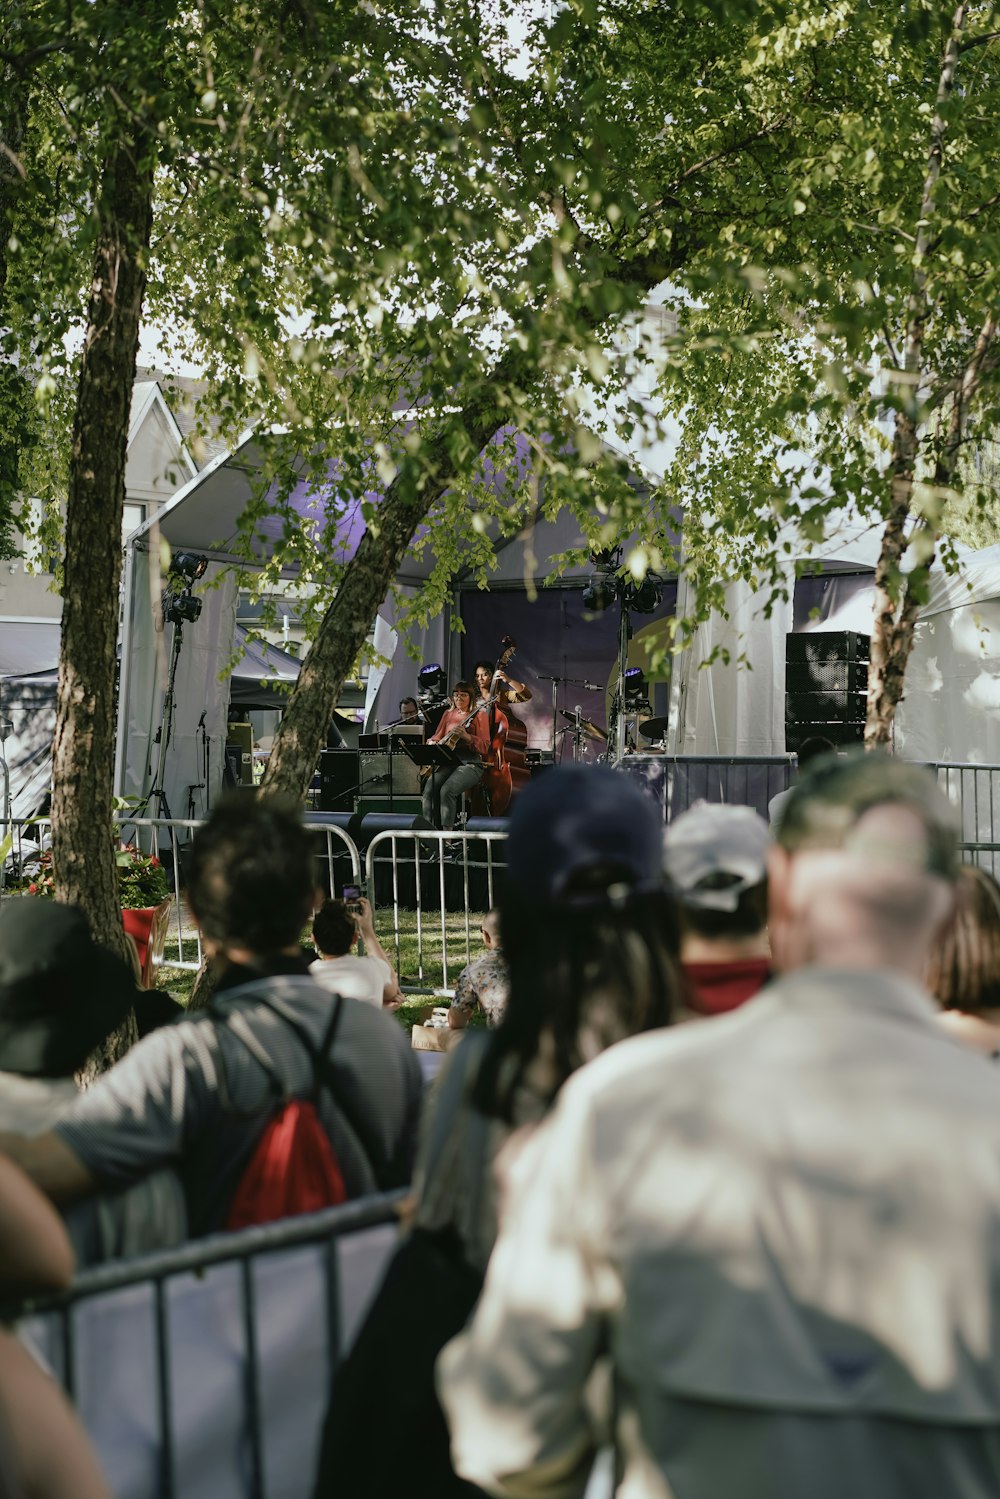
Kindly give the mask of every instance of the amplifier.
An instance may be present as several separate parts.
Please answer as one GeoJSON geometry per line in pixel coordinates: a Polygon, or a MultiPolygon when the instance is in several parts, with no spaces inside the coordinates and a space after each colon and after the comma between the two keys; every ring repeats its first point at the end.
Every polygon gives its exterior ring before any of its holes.
{"type": "Polygon", "coordinates": [[[360,779],[358,751],[343,749],[323,751],[320,756],[320,811],[352,813],[360,779]]]}
{"type": "Polygon", "coordinates": [[[226,768],[235,785],[253,786],[253,764],[252,760],[253,740],[253,726],[248,723],[228,723],[227,728],[227,739],[225,753],[226,768]]]}
{"type": "MultiPolygon", "coordinates": [[[[387,752],[379,750],[361,750],[360,756],[359,778],[362,796],[387,796],[389,787],[390,757],[387,752]]],[[[393,796],[419,796],[422,788],[417,766],[403,753],[396,752],[392,757],[391,771],[393,796]]]]}

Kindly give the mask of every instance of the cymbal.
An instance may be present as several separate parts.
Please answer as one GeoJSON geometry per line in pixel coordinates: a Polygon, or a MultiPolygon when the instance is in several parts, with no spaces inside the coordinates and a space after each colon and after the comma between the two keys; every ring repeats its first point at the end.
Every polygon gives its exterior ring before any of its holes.
{"type": "Polygon", "coordinates": [[[668,717],[652,717],[644,721],[638,723],[638,731],[641,736],[647,739],[656,739],[666,732],[668,725],[668,717]]]}
{"type": "MultiPolygon", "coordinates": [[[[599,741],[606,742],[608,737],[606,732],[587,718],[581,717],[580,726],[585,736],[599,741]]],[[[575,726],[577,721],[575,713],[564,710],[559,710],[563,717],[575,726]]]]}

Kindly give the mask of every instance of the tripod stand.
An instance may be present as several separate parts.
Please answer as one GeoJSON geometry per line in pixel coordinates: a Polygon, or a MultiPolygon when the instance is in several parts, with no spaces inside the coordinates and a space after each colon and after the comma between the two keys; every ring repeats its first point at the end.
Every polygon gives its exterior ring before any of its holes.
{"type": "Polygon", "coordinates": [[[183,641],[181,620],[175,620],[171,659],[160,727],[153,741],[158,747],[157,767],[150,788],[135,810],[134,816],[147,815],[152,803],[152,814],[172,821],[172,813],[163,786],[166,756],[172,733],[175,704],[175,682],[177,666],[183,641]]]}

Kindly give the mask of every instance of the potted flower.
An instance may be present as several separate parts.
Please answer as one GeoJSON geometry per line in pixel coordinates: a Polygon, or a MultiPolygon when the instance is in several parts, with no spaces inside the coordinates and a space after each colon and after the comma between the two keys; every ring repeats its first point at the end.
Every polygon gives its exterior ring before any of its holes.
{"type": "Polygon", "coordinates": [[[171,894],[164,870],[158,858],[130,845],[124,845],[115,851],[119,894],[126,934],[135,942],[139,960],[141,987],[148,989],[155,987],[153,972],[154,961],[162,956],[167,932],[171,894]]]}
{"type": "MultiPolygon", "coordinates": [[[[154,988],[153,963],[163,953],[172,894],[165,873],[158,858],[130,845],[124,845],[115,850],[119,895],[125,931],[136,945],[141,986],[145,988],[154,988]]],[[[54,881],[51,850],[46,850],[39,855],[34,872],[27,886],[28,893],[54,898],[54,881]]]]}

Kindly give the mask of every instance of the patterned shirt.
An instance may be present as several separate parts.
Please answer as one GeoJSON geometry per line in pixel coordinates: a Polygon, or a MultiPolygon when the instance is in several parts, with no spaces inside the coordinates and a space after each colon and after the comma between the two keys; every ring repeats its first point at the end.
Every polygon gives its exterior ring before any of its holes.
{"type": "Polygon", "coordinates": [[[451,1008],[463,1012],[467,1020],[474,1014],[477,1004],[481,1007],[490,1028],[498,1026],[506,1009],[509,987],[509,979],[501,951],[491,949],[469,964],[459,976],[451,1008]]]}

